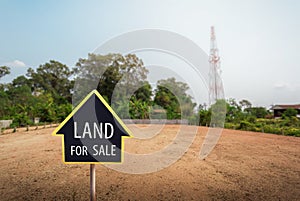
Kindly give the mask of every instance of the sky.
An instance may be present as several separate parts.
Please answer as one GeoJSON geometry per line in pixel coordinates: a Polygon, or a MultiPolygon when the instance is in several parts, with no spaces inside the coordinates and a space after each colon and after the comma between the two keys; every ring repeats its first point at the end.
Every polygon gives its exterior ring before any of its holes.
{"type": "Polygon", "coordinates": [[[300,1],[294,0],[246,0],[242,1],[234,0],[218,0],[203,1],[199,0],[175,1],[166,0],[162,1],[155,0],[101,1],[91,0],[87,1],[77,0],[56,1],[20,0],[0,0],[0,65],[6,65],[11,67],[11,75],[4,77],[0,82],[8,82],[17,76],[25,73],[28,67],[36,68],[52,59],[56,60],[73,67],[79,58],[84,58],[98,46],[108,40],[123,33],[141,29],[160,29],[174,32],[188,38],[194,42],[207,53],[209,53],[210,43],[210,26],[215,26],[218,47],[220,52],[222,76],[226,98],[247,99],[255,106],[269,106],[273,104],[289,104],[300,103],[300,66],[298,61],[300,42],[300,1]]]}

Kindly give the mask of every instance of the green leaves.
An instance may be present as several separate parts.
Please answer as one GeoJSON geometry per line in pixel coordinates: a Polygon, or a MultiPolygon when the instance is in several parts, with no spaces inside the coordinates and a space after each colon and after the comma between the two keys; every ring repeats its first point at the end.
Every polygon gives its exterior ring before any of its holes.
{"type": "Polygon", "coordinates": [[[193,115],[193,111],[196,104],[192,102],[192,97],[186,93],[189,88],[187,84],[182,82],[176,81],[175,78],[169,78],[165,80],[159,80],[157,84],[157,88],[155,92],[154,104],[158,105],[165,109],[167,112],[167,118],[170,119],[174,119],[187,118],[193,115]]]}
{"type": "MultiPolygon", "coordinates": [[[[101,95],[107,97],[109,104],[112,100],[112,95],[116,92],[115,96],[119,101],[119,97],[126,96],[130,93],[135,91],[136,86],[141,86],[147,84],[146,80],[148,71],[144,66],[143,61],[133,54],[129,54],[124,56],[120,54],[113,54],[103,55],[93,54],[89,54],[87,59],[79,59],[75,69],[74,68],[76,78],[75,82],[80,84],[76,85],[76,92],[80,93],[85,92],[89,92],[92,88],[97,87],[97,89],[101,95]]],[[[148,89],[146,88],[137,92],[140,97],[137,99],[141,98],[145,100],[150,98],[151,94],[151,89],[149,92],[149,86],[148,89]]],[[[75,102],[79,101],[87,94],[80,94],[75,102]]]]}
{"type": "MultiPolygon", "coordinates": [[[[40,116],[40,120],[48,122],[59,121],[63,120],[71,111],[72,107],[70,103],[71,101],[71,90],[73,82],[69,79],[73,72],[65,65],[53,60],[49,61],[49,62],[39,66],[36,70],[29,68],[27,72],[28,77],[20,76],[14,79],[11,83],[1,87],[0,90],[0,119],[13,119],[13,126],[24,126],[29,124],[33,124],[33,119],[40,116]]],[[[1,67],[1,75],[9,73],[9,68],[1,67]]]]}
{"type": "Polygon", "coordinates": [[[10,68],[6,66],[0,66],[0,79],[4,76],[8,74],[10,74],[10,68]]]}
{"type": "Polygon", "coordinates": [[[70,103],[72,98],[71,95],[71,90],[73,87],[73,82],[69,78],[73,75],[73,71],[71,70],[65,65],[57,61],[51,60],[49,62],[41,65],[35,71],[31,68],[28,69],[27,74],[33,92],[38,92],[45,91],[52,94],[54,101],[58,104],[64,104],[68,102],[70,103]]]}
{"type": "Polygon", "coordinates": [[[296,117],[296,116],[298,113],[298,111],[292,108],[288,108],[286,111],[285,110],[283,114],[285,118],[286,117],[291,118],[292,117],[296,117]]]}

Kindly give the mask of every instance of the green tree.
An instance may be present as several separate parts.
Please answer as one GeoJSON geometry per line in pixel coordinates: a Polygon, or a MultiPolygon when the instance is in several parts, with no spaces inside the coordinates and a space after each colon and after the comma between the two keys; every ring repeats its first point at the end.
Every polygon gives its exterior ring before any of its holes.
{"type": "MultiPolygon", "coordinates": [[[[112,106],[115,111],[121,118],[125,118],[125,119],[129,118],[136,119],[145,119],[149,118],[150,112],[150,108],[152,104],[151,95],[152,95],[151,86],[149,83],[146,83],[136,91],[134,93],[130,98],[128,103],[128,99],[120,97],[115,101],[113,102],[112,106]]],[[[119,95],[121,94],[120,92],[119,95]]]]}
{"type": "Polygon", "coordinates": [[[203,110],[199,110],[199,126],[208,126],[210,125],[211,117],[211,110],[205,110],[201,109],[203,110]]]}
{"type": "Polygon", "coordinates": [[[8,91],[3,89],[5,89],[4,87],[0,85],[0,104],[1,102],[0,107],[0,119],[4,119],[8,116],[9,116],[10,113],[9,112],[11,104],[11,100],[7,92],[8,91]]]}
{"type": "Polygon", "coordinates": [[[22,75],[20,76],[19,76],[13,80],[11,84],[12,84],[13,87],[16,87],[27,86],[31,88],[32,84],[32,81],[27,78],[23,75],[22,75]]]}
{"type": "Polygon", "coordinates": [[[49,62],[41,65],[36,70],[29,68],[27,72],[27,76],[29,77],[32,84],[32,91],[36,93],[41,93],[39,92],[44,91],[47,93],[51,93],[56,103],[61,104],[68,102],[71,102],[71,90],[73,87],[73,82],[69,78],[73,75],[73,71],[69,69],[66,65],[54,60],[50,60],[49,62]]]}
{"type": "Polygon", "coordinates": [[[120,54],[111,54],[105,55],[89,54],[87,59],[79,59],[75,69],[76,77],[76,88],[75,104],[79,102],[84,96],[96,86],[99,92],[112,107],[121,118],[144,118],[150,115],[138,115],[139,112],[132,108],[136,106],[129,102],[136,103],[145,102],[148,108],[152,103],[151,97],[152,95],[151,85],[146,80],[148,72],[143,63],[135,54],[129,54],[124,56],[120,54]],[[138,114],[133,114],[132,111],[136,111],[138,114]]]}
{"type": "Polygon", "coordinates": [[[8,74],[10,74],[10,68],[6,66],[0,66],[0,79],[4,76],[8,74]]]}
{"type": "Polygon", "coordinates": [[[240,122],[243,118],[243,114],[241,108],[238,103],[237,103],[235,99],[230,98],[227,102],[226,105],[227,109],[226,118],[226,122],[236,123],[240,122]]]}
{"type": "Polygon", "coordinates": [[[147,119],[149,118],[150,108],[149,104],[147,102],[143,101],[140,99],[132,98],[130,102],[129,107],[130,117],[133,119],[147,119]]]}
{"type": "Polygon", "coordinates": [[[9,95],[11,102],[14,105],[19,104],[24,105],[28,105],[29,101],[33,98],[30,87],[26,85],[17,86],[15,87],[12,85],[11,84],[8,88],[7,94],[9,95]]]}
{"type": "Polygon", "coordinates": [[[219,99],[212,105],[211,106],[209,110],[211,111],[211,119],[210,126],[215,127],[224,127],[224,125],[226,117],[226,109],[228,105],[224,99],[219,99]]]}
{"type": "Polygon", "coordinates": [[[157,88],[155,91],[155,95],[154,102],[155,104],[160,106],[166,110],[167,112],[167,118],[170,119],[180,119],[182,114],[182,118],[187,118],[192,115],[193,115],[194,111],[193,110],[196,105],[193,101],[192,103],[192,97],[186,93],[189,88],[187,84],[182,82],[176,81],[175,78],[169,78],[165,80],[159,80],[157,84],[157,88]]]}
{"type": "Polygon", "coordinates": [[[14,125],[19,126],[24,126],[30,124],[33,117],[31,106],[34,105],[33,102],[34,98],[31,92],[31,88],[30,87],[27,83],[27,78],[23,76],[19,76],[12,81],[12,83],[7,84],[5,92],[5,96],[9,97],[9,100],[4,101],[3,107],[4,111],[4,112],[3,116],[6,118],[13,119],[13,121],[14,125]]]}
{"type": "Polygon", "coordinates": [[[239,100],[239,105],[242,110],[244,111],[244,110],[252,107],[252,105],[250,101],[244,99],[240,101],[239,100]]]}
{"type": "Polygon", "coordinates": [[[152,88],[150,84],[147,82],[143,82],[145,83],[141,85],[143,86],[141,87],[135,91],[133,96],[136,100],[140,100],[149,104],[151,101],[152,92],[152,88]]]}
{"type": "Polygon", "coordinates": [[[262,107],[254,107],[250,108],[246,108],[245,111],[250,114],[256,117],[257,118],[265,118],[266,116],[267,114],[268,116],[268,110],[267,112],[266,108],[262,107]]]}
{"type": "MultiPolygon", "coordinates": [[[[45,122],[53,122],[58,120],[57,113],[57,106],[54,101],[54,99],[51,93],[44,93],[36,96],[36,100],[35,104],[34,109],[35,116],[40,117],[40,121],[45,122]]],[[[61,118],[60,120],[62,120],[61,118]]]]}
{"type": "MultiPolygon", "coordinates": [[[[120,54],[113,54],[103,55],[93,54],[89,54],[87,59],[81,59],[77,62],[75,70],[76,74],[76,82],[80,83],[80,85],[76,85],[76,92],[80,93],[83,92],[88,92],[93,89],[94,86],[97,86],[97,89],[102,96],[111,104],[113,94],[116,90],[119,94],[115,94],[117,98],[122,97],[125,95],[127,96],[137,90],[135,86],[141,86],[145,84],[147,76],[148,70],[144,66],[143,61],[133,54],[129,54],[124,56],[120,54]]],[[[150,98],[149,93],[151,94],[151,90],[149,91],[146,86],[143,90],[139,91],[139,96],[144,96],[144,98],[150,98]],[[146,93],[143,95],[140,93],[146,93]]],[[[79,94],[79,100],[83,98],[86,94],[79,94]]],[[[128,99],[131,97],[127,97],[128,99]]]]}
{"type": "Polygon", "coordinates": [[[292,108],[288,108],[288,109],[284,111],[283,115],[286,117],[292,118],[290,117],[296,117],[296,116],[298,113],[298,111],[292,108]]]}

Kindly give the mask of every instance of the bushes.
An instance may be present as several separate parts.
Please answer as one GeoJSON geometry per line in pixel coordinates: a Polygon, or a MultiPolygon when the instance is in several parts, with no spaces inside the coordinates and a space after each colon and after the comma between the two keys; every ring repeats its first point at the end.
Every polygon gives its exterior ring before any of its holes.
{"type": "MultiPolygon", "coordinates": [[[[283,117],[278,119],[274,119],[272,114],[264,108],[260,107],[253,108],[249,107],[243,110],[241,109],[243,105],[239,105],[232,99],[227,102],[227,110],[225,123],[224,128],[237,130],[235,129],[241,130],[268,133],[300,137],[300,119],[295,116],[295,110],[290,110],[283,115],[283,117]]],[[[214,108],[212,107],[207,110],[201,107],[198,114],[200,118],[200,125],[210,125],[211,119],[211,113],[214,108]]],[[[220,112],[218,112],[219,116],[222,116],[220,112]]]]}
{"type": "Polygon", "coordinates": [[[273,134],[278,134],[283,135],[300,137],[300,129],[299,127],[287,126],[285,121],[280,119],[258,119],[255,123],[251,123],[245,120],[240,122],[239,124],[226,122],[224,128],[231,129],[235,129],[248,131],[261,132],[273,134]]]}
{"type": "Polygon", "coordinates": [[[224,125],[224,128],[230,129],[234,129],[234,130],[238,128],[239,125],[234,123],[227,123],[227,121],[224,125]]]}
{"type": "Polygon", "coordinates": [[[269,125],[264,125],[263,127],[263,131],[266,133],[281,134],[283,134],[283,130],[282,128],[269,125]]]}
{"type": "Polygon", "coordinates": [[[254,126],[252,123],[245,121],[241,121],[239,126],[238,129],[243,130],[252,130],[254,126]]]}
{"type": "Polygon", "coordinates": [[[284,128],[284,135],[293,136],[300,137],[300,129],[298,128],[286,127],[288,128],[284,128]]]}
{"type": "Polygon", "coordinates": [[[23,126],[29,125],[33,124],[32,120],[30,120],[30,119],[27,114],[28,113],[18,113],[14,115],[13,122],[10,126],[11,128],[23,126]]]}

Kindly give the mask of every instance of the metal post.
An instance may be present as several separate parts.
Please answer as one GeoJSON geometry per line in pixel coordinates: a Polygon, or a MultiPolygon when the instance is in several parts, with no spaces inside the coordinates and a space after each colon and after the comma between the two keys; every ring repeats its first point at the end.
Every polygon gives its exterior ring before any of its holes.
{"type": "Polygon", "coordinates": [[[96,201],[96,179],[95,164],[90,164],[90,201],[96,201]]]}

